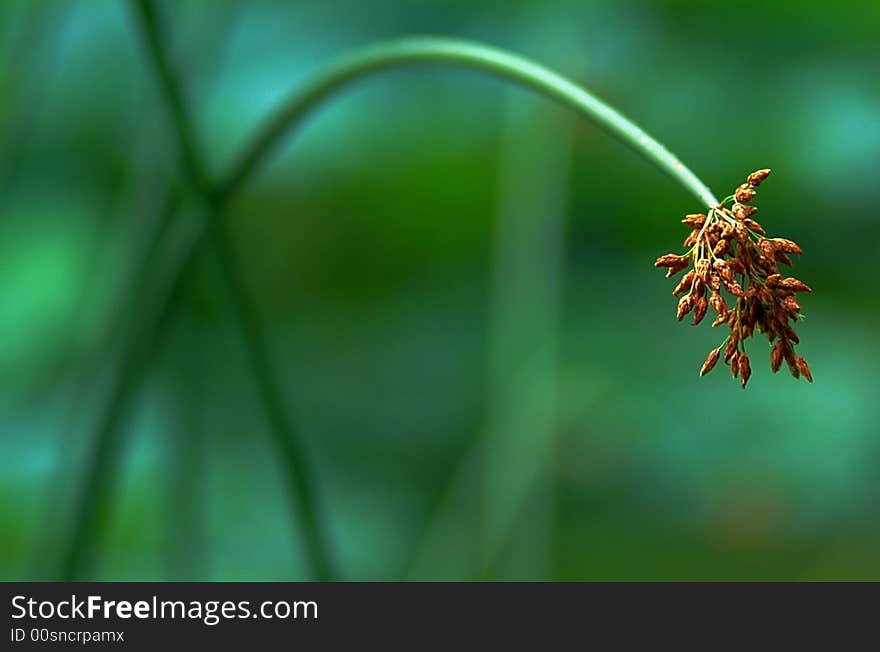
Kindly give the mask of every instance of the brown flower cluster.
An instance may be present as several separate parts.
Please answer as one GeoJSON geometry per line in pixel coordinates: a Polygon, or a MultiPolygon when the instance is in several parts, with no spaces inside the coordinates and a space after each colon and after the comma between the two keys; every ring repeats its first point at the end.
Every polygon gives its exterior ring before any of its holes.
{"type": "Polygon", "coordinates": [[[808,363],[793,350],[799,339],[792,326],[800,317],[800,305],[795,296],[797,292],[812,292],[809,287],[796,278],[783,276],[779,268],[780,263],[791,267],[790,255],[803,253],[798,245],[785,238],[767,238],[764,228],[752,218],[757,210],[752,204],[757,188],[770,174],[770,169],[761,169],[749,175],[747,181],[736,189],[735,193],[704,214],[688,215],[681,221],[692,230],[682,245],[689,250],[684,254],[667,254],[657,259],[655,267],[667,268],[667,278],[688,269],[672,293],[680,298],[677,310],[678,321],[692,312],[695,325],[701,322],[710,307],[716,315],[713,326],[727,326],[731,332],[720,346],[711,351],[700,369],[701,376],[712,370],[721,358],[745,388],[751,374],[750,360],[745,350],[745,340],[756,333],[766,334],[771,345],[770,364],[775,373],[785,361],[793,377],[803,376],[812,383],[812,376],[808,363]],[[729,306],[723,294],[728,294],[733,305],[729,306]]]}

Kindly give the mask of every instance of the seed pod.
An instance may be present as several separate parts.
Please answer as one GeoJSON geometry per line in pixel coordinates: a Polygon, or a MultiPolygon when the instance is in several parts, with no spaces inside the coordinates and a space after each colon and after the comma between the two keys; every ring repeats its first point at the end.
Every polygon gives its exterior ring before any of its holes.
{"type": "Polygon", "coordinates": [[[756,193],[753,187],[747,183],[739,186],[735,192],[735,200],[742,204],[748,204],[755,197],[756,193]]]}
{"type": "Polygon", "coordinates": [[[694,320],[693,324],[698,325],[704,317],[707,311],[708,303],[705,296],[699,296],[694,302],[694,320]]]}
{"type": "Polygon", "coordinates": [[[809,293],[812,292],[811,288],[799,280],[793,277],[789,277],[779,281],[779,286],[785,289],[795,292],[805,292],[809,293]]]}
{"type": "Polygon", "coordinates": [[[694,270],[689,270],[678,284],[673,291],[673,296],[678,296],[683,293],[690,290],[695,275],[694,270]]]}
{"type": "Polygon", "coordinates": [[[721,238],[723,239],[719,239],[713,250],[713,256],[719,257],[723,255],[726,251],[728,247],[728,240],[721,238]]]}
{"type": "Polygon", "coordinates": [[[727,281],[725,278],[724,284],[728,292],[732,295],[738,297],[743,297],[744,293],[741,287],[738,282],[734,281],[727,281]]]}
{"type": "Polygon", "coordinates": [[[686,238],[683,242],[683,247],[689,248],[696,244],[699,231],[694,229],[686,238]]]}
{"type": "Polygon", "coordinates": [[[742,388],[745,389],[747,383],[751,375],[750,362],[747,355],[744,351],[740,353],[738,363],[739,370],[742,388]]]}
{"type": "Polygon", "coordinates": [[[785,253],[802,254],[801,248],[793,241],[783,238],[774,238],[773,241],[775,248],[785,253]]]}
{"type": "Polygon", "coordinates": [[[758,249],[762,255],[771,261],[775,259],[775,255],[776,249],[772,241],[763,238],[758,241],[757,246],[758,249]]]}
{"type": "Polygon", "coordinates": [[[695,229],[701,228],[704,224],[706,219],[706,215],[702,214],[689,214],[683,220],[682,218],[682,223],[695,229]]]}
{"type": "Polygon", "coordinates": [[[672,267],[681,263],[687,257],[672,253],[668,253],[656,259],[654,266],[659,268],[668,267],[672,267]]]}
{"type": "Polygon", "coordinates": [[[777,263],[781,263],[785,264],[790,267],[792,266],[792,262],[786,253],[778,250],[775,251],[774,258],[777,263]]]}
{"type": "Polygon", "coordinates": [[[726,314],[727,311],[727,307],[722,296],[715,290],[713,290],[710,295],[709,304],[710,306],[717,314],[722,315],[726,314]]]}
{"type": "Polygon", "coordinates": [[[725,349],[724,358],[725,363],[729,363],[732,359],[736,357],[737,349],[737,340],[736,336],[731,336],[728,340],[727,344],[725,349]]]}
{"type": "Polygon", "coordinates": [[[725,238],[729,238],[733,235],[734,231],[734,224],[730,223],[726,223],[722,229],[720,233],[721,237],[725,238]]]}
{"type": "Polygon", "coordinates": [[[757,208],[746,204],[736,203],[731,210],[731,212],[736,219],[743,221],[748,218],[756,212],[757,212],[757,208]]]}
{"type": "Polygon", "coordinates": [[[721,284],[721,279],[718,275],[713,273],[714,274],[710,274],[708,284],[711,290],[716,291],[720,288],[721,284]]]}
{"type": "Polygon", "coordinates": [[[772,274],[767,277],[765,283],[766,287],[772,289],[776,287],[781,279],[781,275],[777,273],[776,274],[772,274]]]}
{"type": "Polygon", "coordinates": [[[733,279],[734,275],[733,271],[729,265],[729,262],[722,261],[718,260],[720,261],[715,261],[714,266],[719,275],[724,279],[729,281],[733,279]]]}
{"type": "Polygon", "coordinates": [[[747,183],[755,187],[759,186],[770,174],[771,170],[769,169],[761,169],[752,173],[748,176],[747,183]]]}
{"type": "Polygon", "coordinates": [[[693,308],[693,304],[690,293],[682,297],[678,303],[677,316],[677,320],[681,321],[686,314],[693,308]]]}
{"type": "Polygon", "coordinates": [[[697,278],[703,281],[707,281],[710,267],[709,261],[705,259],[701,259],[696,263],[695,268],[697,278]]]}
{"type": "Polygon", "coordinates": [[[802,376],[803,375],[809,382],[813,383],[813,378],[809,367],[805,359],[799,356],[795,356],[795,363],[796,367],[802,376]]]}
{"type": "Polygon", "coordinates": [[[717,363],[719,359],[720,355],[720,347],[711,351],[707,357],[700,370],[700,375],[701,377],[705,375],[711,371],[717,363]]]}
{"type": "Polygon", "coordinates": [[[797,367],[796,358],[790,348],[785,351],[785,358],[790,372],[792,376],[796,379],[800,377],[800,372],[797,367]]]}
{"type": "Polygon", "coordinates": [[[771,368],[774,373],[778,372],[781,366],[783,357],[784,341],[783,339],[771,348],[771,368]]]}
{"type": "Polygon", "coordinates": [[[730,358],[729,363],[730,369],[733,377],[736,378],[738,374],[739,370],[739,357],[736,353],[730,358]]]}
{"type": "Polygon", "coordinates": [[[745,274],[745,267],[739,257],[735,257],[728,260],[727,263],[728,267],[732,270],[734,274],[745,274]]]}
{"type": "Polygon", "coordinates": [[[721,313],[717,317],[712,324],[712,328],[718,326],[727,322],[728,317],[728,313],[721,313]]]}
{"type": "Polygon", "coordinates": [[[728,310],[728,318],[727,322],[729,327],[731,328],[732,332],[736,332],[737,328],[738,328],[737,323],[737,314],[735,310],[728,310]]]}
{"type": "Polygon", "coordinates": [[[749,229],[761,235],[765,235],[765,231],[761,225],[757,222],[749,218],[743,219],[743,224],[749,229]]]}
{"type": "Polygon", "coordinates": [[[783,309],[787,311],[792,313],[796,313],[800,311],[800,305],[794,298],[789,296],[784,299],[780,304],[783,309]]]}

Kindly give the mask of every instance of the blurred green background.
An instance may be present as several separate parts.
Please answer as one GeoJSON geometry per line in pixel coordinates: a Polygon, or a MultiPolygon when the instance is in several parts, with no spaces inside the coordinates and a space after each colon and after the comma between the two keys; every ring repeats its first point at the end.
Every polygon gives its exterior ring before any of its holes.
{"type": "MultiPolygon", "coordinates": [[[[721,334],[675,322],[671,282],[651,266],[657,255],[677,250],[685,232],[678,219],[702,208],[676,184],[585,120],[528,93],[471,72],[431,66],[395,71],[363,83],[314,116],[228,209],[246,280],[267,332],[289,412],[306,438],[338,577],[345,579],[880,579],[880,404],[878,396],[877,195],[880,178],[880,7],[874,2],[491,1],[191,1],[159,4],[212,173],[221,172],[269,110],[337,53],[381,39],[411,33],[437,33],[478,39],[523,53],[583,83],[673,149],[721,198],[758,167],[775,169],[758,196],[759,218],[771,234],[794,238],[806,251],[793,273],[813,287],[799,331],[816,383],[771,374],[765,341],[751,344],[754,374],[746,392],[721,368],[701,380],[696,371],[721,334]]],[[[6,1],[0,4],[0,577],[7,580],[55,578],[70,540],[118,333],[109,327],[139,249],[178,174],[174,135],[129,5],[117,1],[6,1]]],[[[205,255],[186,284],[184,302],[123,421],[111,492],[83,578],[107,580],[295,580],[313,577],[242,345],[215,267],[205,255]]]]}

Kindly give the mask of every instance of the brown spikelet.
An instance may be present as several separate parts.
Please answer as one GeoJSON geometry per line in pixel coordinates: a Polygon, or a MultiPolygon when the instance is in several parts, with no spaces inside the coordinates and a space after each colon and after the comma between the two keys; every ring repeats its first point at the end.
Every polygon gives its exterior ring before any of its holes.
{"type": "Polygon", "coordinates": [[[770,175],[771,171],[770,169],[761,169],[749,174],[747,179],[747,183],[755,187],[757,187],[770,175]]]}
{"type": "Polygon", "coordinates": [[[724,358],[725,363],[729,363],[734,356],[736,355],[737,351],[737,339],[732,335],[728,340],[727,344],[725,349],[724,358]]]}
{"type": "Polygon", "coordinates": [[[673,293],[674,296],[678,296],[683,293],[690,290],[695,277],[695,273],[694,270],[689,270],[684,276],[676,287],[674,288],[673,293]]]}
{"type": "Polygon", "coordinates": [[[682,297],[678,303],[677,314],[677,320],[680,321],[690,312],[693,307],[692,299],[690,294],[689,294],[682,297]]]}
{"type": "Polygon", "coordinates": [[[773,243],[769,240],[763,238],[758,241],[757,246],[758,249],[763,256],[772,261],[775,259],[776,249],[773,243]]]}
{"type": "Polygon", "coordinates": [[[757,207],[739,203],[735,203],[731,210],[732,215],[738,220],[743,221],[747,219],[757,211],[757,207]]]}
{"type": "Polygon", "coordinates": [[[800,310],[800,304],[792,297],[788,295],[781,303],[781,308],[791,313],[798,313],[800,310]]]}
{"type": "Polygon", "coordinates": [[[658,257],[654,264],[657,268],[671,267],[680,264],[683,258],[686,262],[687,257],[672,253],[671,253],[658,257]]]}
{"type": "Polygon", "coordinates": [[[704,362],[700,370],[700,375],[701,377],[707,374],[714,368],[718,361],[720,356],[720,347],[711,351],[704,362]]]}
{"type": "Polygon", "coordinates": [[[737,297],[744,297],[744,293],[741,287],[738,282],[734,281],[726,281],[724,284],[729,293],[737,297]]]}
{"type": "Polygon", "coordinates": [[[785,359],[791,374],[796,379],[800,377],[800,372],[797,367],[796,358],[793,352],[789,349],[787,349],[784,354],[785,359]]]}
{"type": "Polygon", "coordinates": [[[765,235],[766,233],[763,227],[757,221],[747,218],[743,220],[744,226],[752,231],[757,233],[761,235],[765,235]]]}
{"type": "Polygon", "coordinates": [[[703,319],[707,311],[708,305],[707,299],[701,294],[694,302],[694,306],[693,310],[694,314],[694,325],[698,325],[703,319]]]}
{"type": "Polygon", "coordinates": [[[734,275],[738,274],[743,276],[746,272],[745,267],[739,258],[740,257],[733,257],[726,261],[727,265],[732,271],[734,275]]]}
{"type": "Polygon", "coordinates": [[[736,201],[742,204],[748,204],[756,196],[755,188],[748,184],[743,184],[737,188],[734,195],[736,201]]]}
{"type": "Polygon", "coordinates": [[[782,263],[790,267],[792,266],[792,262],[786,253],[778,250],[774,253],[774,258],[777,263],[782,263]]]}
{"type": "Polygon", "coordinates": [[[718,291],[713,290],[710,295],[709,304],[712,309],[718,314],[723,315],[727,313],[727,307],[725,301],[718,291]]]}
{"type": "Polygon", "coordinates": [[[809,367],[805,359],[799,356],[795,356],[795,363],[796,367],[802,376],[803,375],[809,382],[813,383],[813,378],[809,367]]]}
{"type": "Polygon", "coordinates": [[[757,188],[771,173],[771,169],[760,169],[755,171],[748,175],[747,179],[747,183],[757,188]]]}
{"type": "Polygon", "coordinates": [[[699,229],[704,225],[706,218],[705,214],[699,213],[701,214],[691,214],[687,215],[683,220],[682,218],[682,223],[695,229],[699,229]]]}
{"type": "Polygon", "coordinates": [[[812,289],[801,281],[793,277],[789,277],[779,281],[779,287],[780,287],[793,292],[802,292],[811,293],[812,289]]]}
{"type": "Polygon", "coordinates": [[[742,387],[744,390],[751,375],[750,362],[747,355],[744,351],[739,354],[738,366],[742,387]]]}
{"type": "Polygon", "coordinates": [[[714,263],[715,269],[721,277],[721,278],[725,280],[730,281],[734,280],[734,271],[728,262],[719,260],[714,263]]]}
{"type": "Polygon", "coordinates": [[[802,254],[801,248],[794,242],[788,239],[782,238],[773,238],[773,244],[776,249],[785,253],[802,254]]]}
{"type": "Polygon", "coordinates": [[[784,340],[782,340],[774,345],[771,351],[771,369],[775,374],[780,369],[783,357],[784,340]]]}
{"type": "Polygon", "coordinates": [[[714,274],[710,274],[708,283],[707,284],[710,289],[714,291],[718,291],[721,286],[721,279],[719,275],[712,273],[714,274]]]}
{"type": "Polygon", "coordinates": [[[703,213],[688,214],[681,222],[691,230],[684,242],[685,254],[667,254],[656,259],[655,266],[667,269],[667,277],[688,269],[673,291],[673,295],[679,297],[676,316],[679,321],[692,311],[695,325],[701,323],[710,307],[717,315],[711,326],[730,329],[725,342],[708,354],[699,375],[706,375],[722,358],[745,389],[751,377],[750,359],[745,352],[745,340],[754,335],[765,335],[771,345],[770,366],[775,374],[785,360],[794,378],[803,376],[812,382],[812,374],[805,360],[793,351],[800,340],[794,329],[800,317],[801,306],[795,295],[811,292],[811,288],[798,279],[780,273],[780,264],[791,265],[790,254],[801,254],[801,248],[790,239],[767,237],[765,228],[752,217],[757,209],[750,204],[756,197],[756,189],[769,175],[770,169],[761,169],[749,175],[747,182],[737,188],[733,197],[703,213]],[[734,299],[730,308],[724,296],[725,292],[734,299]]]}

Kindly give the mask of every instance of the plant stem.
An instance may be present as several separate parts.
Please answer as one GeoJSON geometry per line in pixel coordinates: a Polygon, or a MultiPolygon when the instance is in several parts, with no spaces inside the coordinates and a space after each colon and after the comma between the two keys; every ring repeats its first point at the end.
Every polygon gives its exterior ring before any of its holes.
{"type": "Polygon", "coordinates": [[[545,67],[520,56],[497,48],[466,40],[441,37],[409,37],[377,44],[348,55],[329,65],[288,100],[251,142],[217,191],[224,196],[233,194],[243,185],[286,135],[302,122],[315,108],[347,86],[379,71],[419,63],[440,63],[480,71],[529,89],[579,113],[643,156],[676,181],[693,196],[709,208],[719,203],[705,184],[672,153],[633,122],[580,86],[545,67]]]}
{"type": "Polygon", "coordinates": [[[186,109],[180,85],[174,74],[164,48],[158,19],[152,0],[135,0],[149,51],[159,76],[161,87],[175,127],[183,167],[196,193],[205,204],[208,215],[207,226],[224,284],[246,348],[273,438],[284,464],[296,510],[302,522],[309,562],[319,580],[331,580],[332,574],[324,526],[320,519],[313,472],[307,461],[302,437],[287,414],[282,392],[272,367],[267,341],[245,287],[225,220],[221,217],[222,201],[211,185],[195,142],[194,131],[186,109]]]}
{"type": "MultiPolygon", "coordinates": [[[[305,462],[304,447],[300,435],[287,415],[281,390],[274,377],[265,338],[240,276],[225,222],[221,215],[221,203],[209,181],[197,148],[181,90],[165,54],[155,8],[151,0],[135,0],[148,50],[158,73],[165,101],[171,114],[177,136],[182,167],[195,193],[202,201],[209,218],[203,222],[219,259],[219,268],[241,331],[273,437],[284,464],[296,510],[302,521],[308,558],[318,580],[332,579],[331,565],[319,518],[312,471],[305,462]]],[[[112,385],[110,397],[99,420],[95,451],[80,504],[74,537],[61,572],[66,579],[76,578],[80,572],[102,514],[111,482],[111,467],[119,446],[119,423],[134,391],[137,371],[144,369],[138,357],[126,354],[120,364],[120,370],[112,385]]],[[[195,253],[191,252],[178,260],[171,270],[173,277],[172,294],[177,294],[195,253]]],[[[127,352],[141,345],[149,349],[157,342],[152,332],[132,332],[127,352]]],[[[173,311],[170,301],[160,300],[161,306],[154,312],[161,322],[173,311]]]]}

